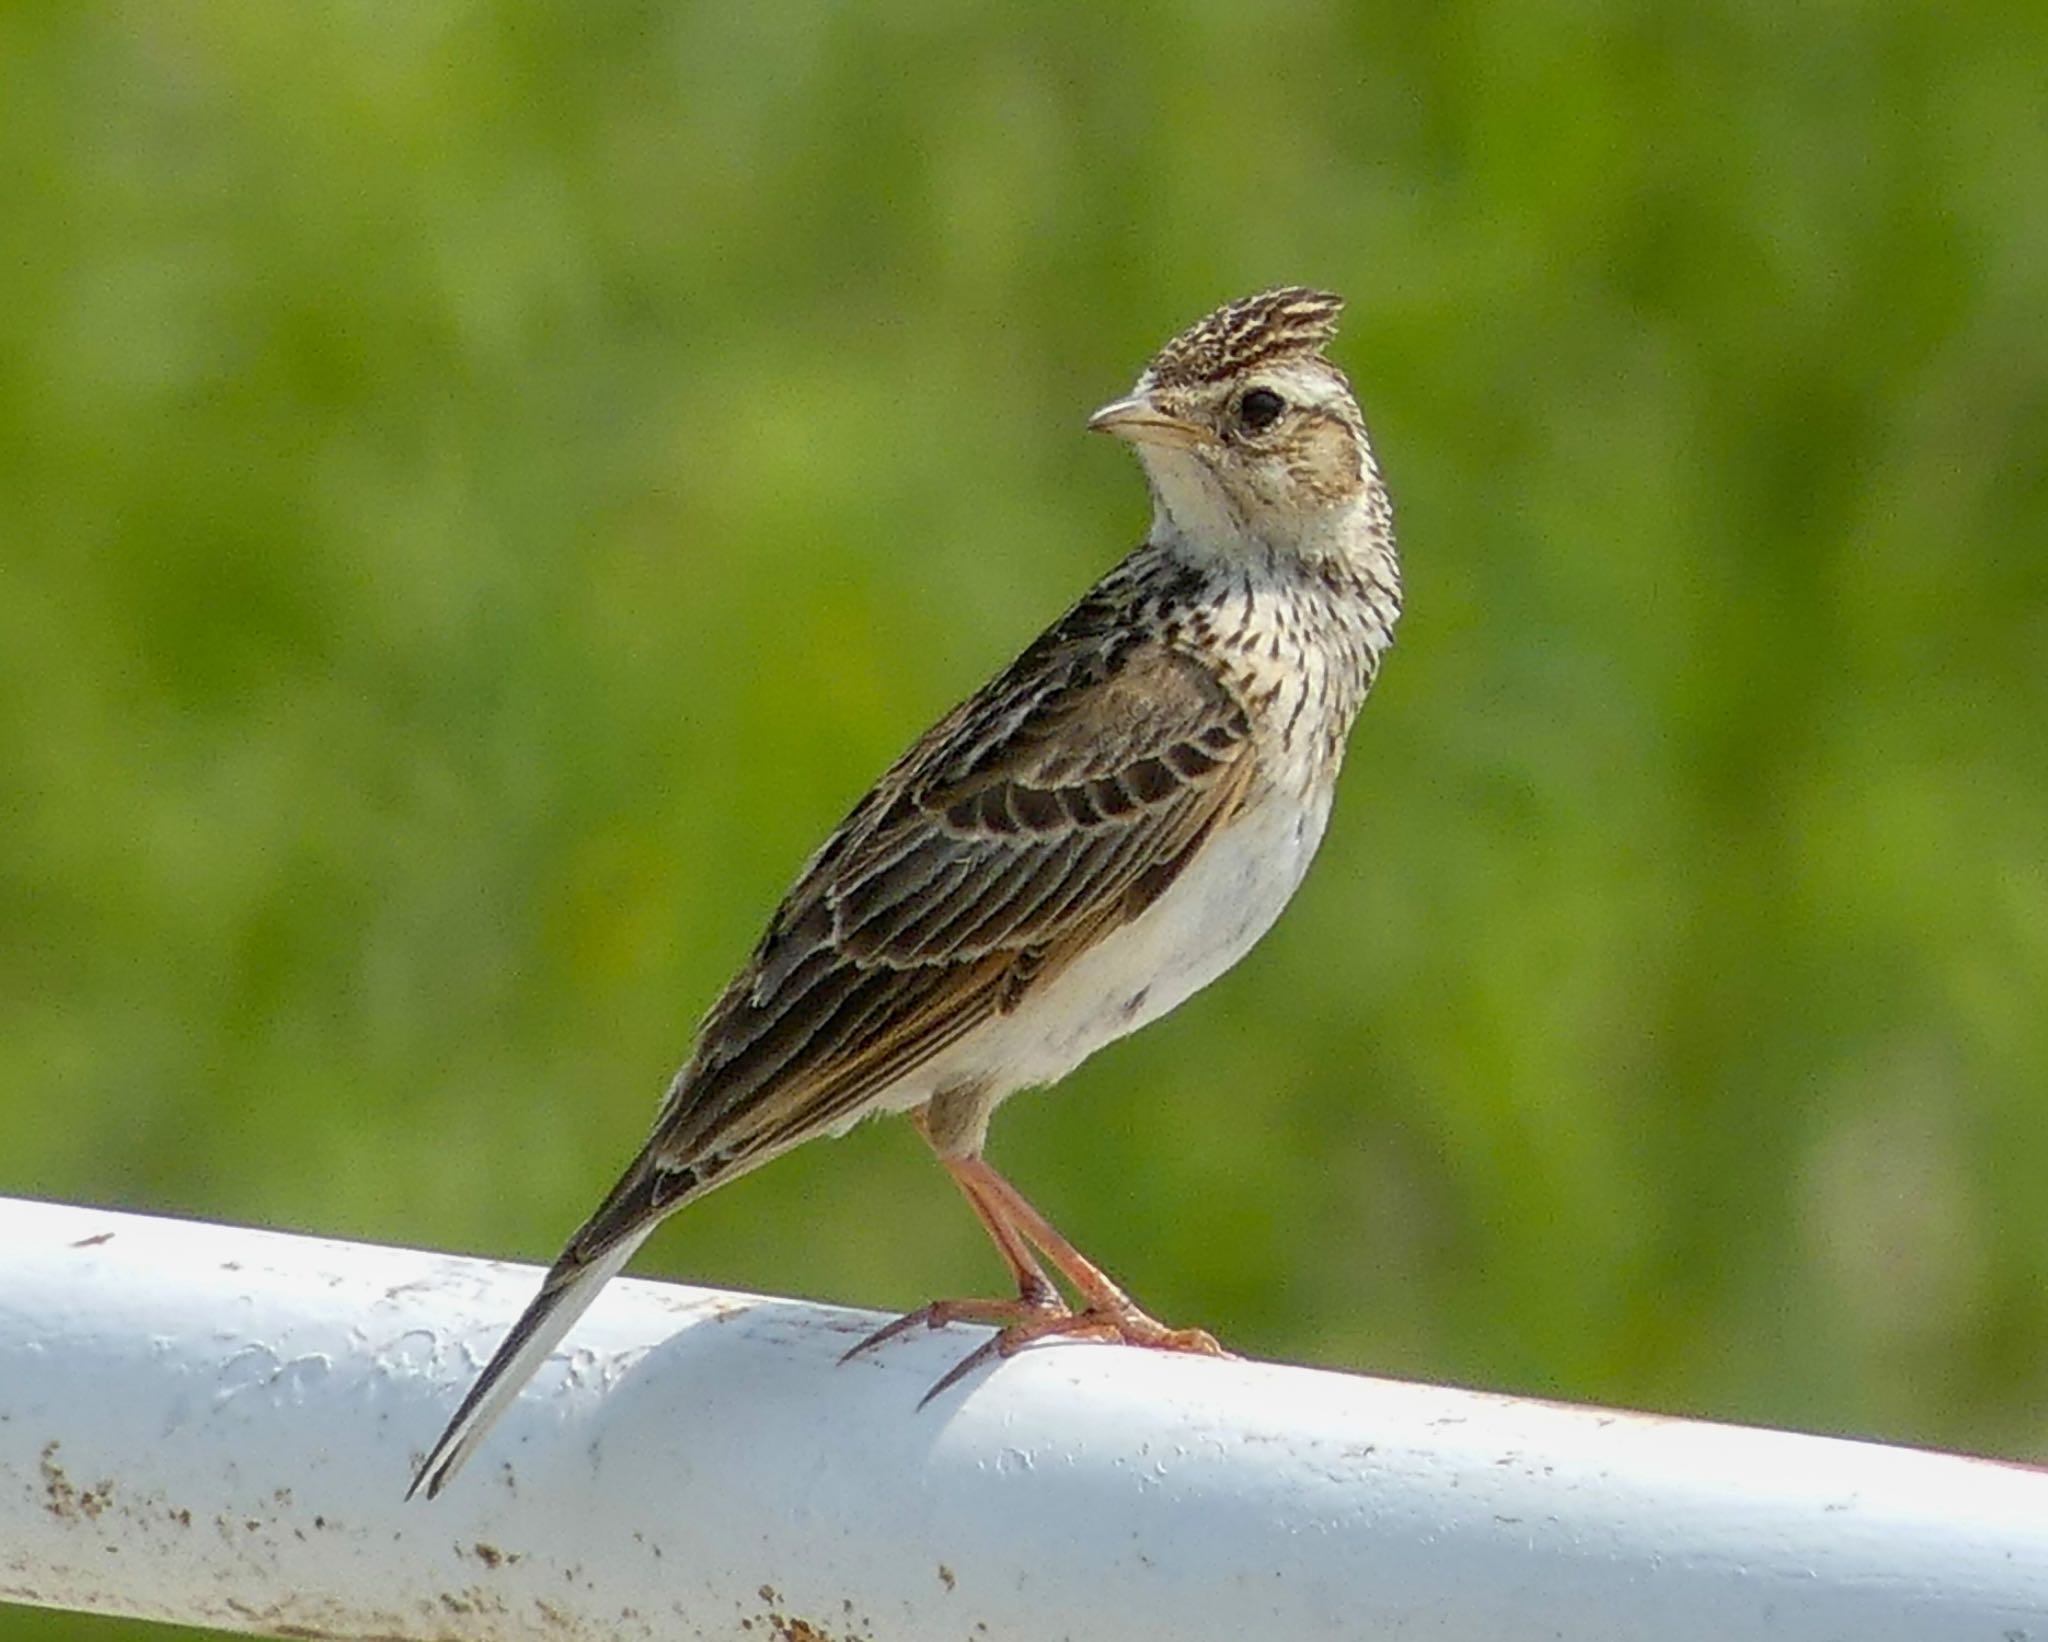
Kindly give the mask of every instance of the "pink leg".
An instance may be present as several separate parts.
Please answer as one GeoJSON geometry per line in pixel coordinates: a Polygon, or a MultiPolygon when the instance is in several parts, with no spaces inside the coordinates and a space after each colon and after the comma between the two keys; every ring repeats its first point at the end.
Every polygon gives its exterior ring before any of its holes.
{"type": "Polygon", "coordinates": [[[955,1321],[993,1325],[999,1331],[942,1377],[921,1400],[927,1402],[984,1363],[1008,1356],[1039,1339],[1062,1337],[1097,1340],[1214,1356],[1228,1355],[1206,1330],[1169,1328],[1142,1311],[1119,1286],[1075,1248],[991,1166],[978,1157],[941,1160],[989,1232],[1019,1287],[1015,1300],[941,1300],[901,1317],[862,1340],[845,1355],[849,1358],[918,1325],[936,1328],[955,1321]],[[1083,1302],[1079,1310],[1064,1304],[1033,1252],[1042,1253],[1073,1286],[1083,1302]]]}
{"type": "Polygon", "coordinates": [[[1007,1329],[1048,1317],[1066,1317],[1067,1309],[1030,1248],[984,1197],[981,1182],[969,1172],[967,1164],[955,1160],[941,1159],[991,1236],[1017,1284],[1019,1293],[1015,1299],[940,1299],[897,1318],[857,1342],[840,1358],[843,1362],[917,1326],[938,1328],[952,1322],[977,1323],[1007,1329]]]}

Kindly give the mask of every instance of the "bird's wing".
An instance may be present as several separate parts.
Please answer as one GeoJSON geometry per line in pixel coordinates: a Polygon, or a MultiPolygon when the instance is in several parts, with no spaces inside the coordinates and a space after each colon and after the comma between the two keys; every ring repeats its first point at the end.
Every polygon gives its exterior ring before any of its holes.
{"type": "Polygon", "coordinates": [[[941,724],[890,771],[805,869],[749,963],[706,1019],[693,1059],[678,1076],[649,1148],[656,1165],[688,1170],[769,1156],[851,1117],[868,1101],[1030,991],[1155,900],[1242,799],[1253,774],[1245,707],[1210,666],[1163,640],[1090,630],[1083,606],[941,724]]]}

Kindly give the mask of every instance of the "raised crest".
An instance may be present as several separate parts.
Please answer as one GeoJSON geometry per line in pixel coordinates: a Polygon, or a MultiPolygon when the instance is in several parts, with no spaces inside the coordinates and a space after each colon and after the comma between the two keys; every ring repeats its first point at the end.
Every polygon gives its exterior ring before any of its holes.
{"type": "Polygon", "coordinates": [[[1256,294],[1219,308],[1162,346],[1145,372],[1152,385],[1198,384],[1221,380],[1267,360],[1314,353],[1334,337],[1344,300],[1335,294],[1304,287],[1284,287],[1256,294]]]}

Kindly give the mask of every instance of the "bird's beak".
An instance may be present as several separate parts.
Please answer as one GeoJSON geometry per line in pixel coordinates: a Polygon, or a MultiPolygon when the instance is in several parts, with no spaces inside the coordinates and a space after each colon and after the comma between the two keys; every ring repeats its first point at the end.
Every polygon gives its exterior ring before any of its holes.
{"type": "Polygon", "coordinates": [[[1111,402],[1096,411],[1086,423],[1090,430],[1111,434],[1135,444],[1151,444],[1184,449],[1210,442],[1209,433],[1196,424],[1164,413],[1142,394],[1111,402]]]}

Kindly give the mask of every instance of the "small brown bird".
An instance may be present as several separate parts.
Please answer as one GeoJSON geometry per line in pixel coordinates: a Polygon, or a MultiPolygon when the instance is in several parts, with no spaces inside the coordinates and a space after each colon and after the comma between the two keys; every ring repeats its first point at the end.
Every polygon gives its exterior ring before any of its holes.
{"type": "Polygon", "coordinates": [[[1346,376],[1323,356],[1342,304],[1330,293],[1286,287],[1224,306],[1161,348],[1128,395],[1098,410],[1087,425],[1135,445],[1150,483],[1154,516],[1146,540],[993,680],[940,721],[883,775],[805,866],[748,962],[707,1015],[643,1150],[558,1258],[421,1467],[410,1490],[436,1495],[599,1291],[668,1213],[801,1143],[882,1112],[908,1112],[987,1228],[1018,1287],[1014,1298],[938,1301],[879,1330],[857,1352],[916,1324],[991,1323],[999,1331],[932,1389],[1038,1339],[1062,1335],[1217,1354],[1211,1335],[1159,1324],[1064,1238],[981,1157],[991,1113],[1013,1091],[1059,1080],[1095,1050],[1169,1011],[1233,965],[1271,925],[1299,885],[1324,831],[1348,732],[1391,639],[1402,601],[1389,504],[1346,376]],[[1040,1256],[1072,1285],[1077,1303],[1063,1300],[1040,1256]]]}

